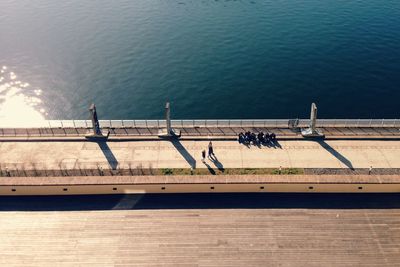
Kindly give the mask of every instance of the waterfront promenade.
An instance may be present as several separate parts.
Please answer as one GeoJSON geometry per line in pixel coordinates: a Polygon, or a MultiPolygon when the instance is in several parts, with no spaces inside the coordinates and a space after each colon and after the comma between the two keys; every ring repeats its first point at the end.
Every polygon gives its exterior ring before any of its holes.
{"type": "MultiPolygon", "coordinates": [[[[58,129],[59,135],[23,134],[0,137],[0,165],[2,176],[0,180],[0,264],[6,266],[85,266],[300,266],[400,266],[400,193],[370,193],[375,192],[400,192],[400,142],[397,135],[397,129],[393,127],[366,130],[358,128],[339,128],[342,133],[349,130],[348,135],[328,134],[326,139],[303,139],[298,133],[284,127],[276,143],[265,146],[246,146],[237,142],[234,135],[213,135],[207,134],[185,135],[180,139],[159,139],[156,134],[126,135],[111,134],[109,142],[93,142],[85,139],[83,134],[65,135],[65,129],[58,129]],[[140,176],[120,175],[121,170],[140,169],[203,169],[209,175],[163,176],[158,175],[140,176]],[[281,166],[283,170],[291,168],[302,170],[304,175],[210,175],[215,171],[238,168],[242,169],[261,168],[278,170],[281,166]],[[206,150],[211,139],[217,159],[201,161],[201,151],[206,150]],[[113,175],[99,176],[99,169],[113,175]],[[88,169],[98,170],[86,177],[88,169]],[[186,194],[181,192],[201,192],[206,194],[186,194]],[[273,192],[308,192],[303,194],[273,192]],[[7,172],[19,177],[7,177],[7,172]],[[170,193],[168,194],[137,194],[146,193],[170,193]],[[331,175],[333,170],[341,175],[331,175]],[[53,196],[28,196],[32,194],[53,196]],[[347,194],[354,191],[361,194],[347,194]]],[[[196,132],[205,131],[193,128],[196,132]]]]}
{"type": "Polygon", "coordinates": [[[201,150],[207,150],[209,141],[160,140],[156,141],[97,142],[4,142],[0,142],[0,162],[2,170],[22,169],[49,169],[47,170],[100,168],[106,169],[129,168],[213,168],[217,169],[224,168],[281,168],[336,168],[347,169],[370,168],[371,166],[375,169],[381,168],[386,169],[400,168],[400,141],[364,140],[295,140],[279,141],[273,146],[252,146],[248,147],[235,141],[212,141],[217,160],[206,159],[206,165],[201,160],[201,150]]]}

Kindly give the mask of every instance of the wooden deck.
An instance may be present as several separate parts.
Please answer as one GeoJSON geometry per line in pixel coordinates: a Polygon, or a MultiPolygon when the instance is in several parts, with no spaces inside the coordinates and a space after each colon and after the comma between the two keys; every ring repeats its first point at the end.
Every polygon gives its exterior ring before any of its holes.
{"type": "MultiPolygon", "coordinates": [[[[160,199],[154,200],[163,208],[138,210],[134,209],[92,211],[82,210],[64,211],[51,210],[30,212],[17,210],[0,213],[0,266],[297,266],[376,266],[383,267],[400,266],[400,208],[385,209],[374,202],[386,197],[367,196],[357,200],[366,204],[367,208],[349,208],[347,204],[337,207],[331,204],[336,200],[330,197],[305,200],[303,196],[295,196],[290,200],[278,195],[273,198],[261,199],[251,199],[255,207],[257,202],[286,203],[290,208],[238,208],[237,209],[214,208],[192,209],[188,203],[193,202],[190,196],[176,200],[183,208],[175,209],[168,206],[168,199],[160,199]],[[309,207],[297,208],[298,204],[307,201],[314,203],[326,203],[328,208],[309,207]]],[[[222,202],[229,202],[239,203],[252,196],[229,196],[225,199],[208,196],[195,201],[222,202]]],[[[125,196],[115,203],[116,207],[130,207],[139,202],[145,202],[150,200],[140,200],[141,196],[125,196]]],[[[54,198],[47,198],[43,200],[29,198],[18,202],[26,202],[38,208],[45,203],[54,203],[61,200],[54,198]]],[[[83,201],[65,200],[65,204],[95,201],[87,197],[83,201]]],[[[2,209],[9,203],[16,203],[11,199],[0,199],[2,209]]],[[[356,201],[345,195],[339,197],[345,203],[356,201]]],[[[390,202],[400,204],[400,196],[396,195],[390,202]]],[[[106,198],[97,201],[107,203],[106,198]]],[[[60,203],[58,208],[63,209],[64,204],[60,203]]]]}

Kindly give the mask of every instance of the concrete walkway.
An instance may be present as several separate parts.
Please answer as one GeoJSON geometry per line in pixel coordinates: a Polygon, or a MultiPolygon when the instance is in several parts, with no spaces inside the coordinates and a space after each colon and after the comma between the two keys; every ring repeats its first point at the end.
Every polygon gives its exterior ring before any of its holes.
{"type": "MultiPolygon", "coordinates": [[[[52,169],[95,168],[99,166],[106,168],[113,167],[130,168],[136,168],[137,166],[157,168],[188,168],[192,166],[198,168],[206,168],[207,166],[201,162],[201,153],[203,149],[207,150],[208,141],[133,141],[129,142],[109,142],[105,143],[85,142],[0,142],[0,166],[3,171],[6,167],[10,169],[52,169]]],[[[214,141],[213,145],[217,160],[206,159],[206,163],[213,168],[280,168],[286,168],[290,167],[297,168],[368,168],[372,166],[376,168],[400,168],[400,141],[354,141],[350,140],[330,141],[312,141],[308,140],[298,141],[280,141],[275,147],[257,147],[253,146],[249,148],[234,141],[214,141]]]]}

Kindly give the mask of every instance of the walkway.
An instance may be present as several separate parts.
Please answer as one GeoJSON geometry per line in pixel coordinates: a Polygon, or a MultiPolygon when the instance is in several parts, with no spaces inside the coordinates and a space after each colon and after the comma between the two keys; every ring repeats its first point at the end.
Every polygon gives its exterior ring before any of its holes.
{"type": "Polygon", "coordinates": [[[280,141],[273,146],[266,147],[244,146],[235,141],[214,141],[213,144],[217,160],[206,159],[206,164],[201,163],[201,150],[207,149],[208,141],[136,141],[100,143],[92,142],[0,142],[0,166],[3,171],[6,167],[12,169],[55,169],[94,168],[101,166],[105,168],[134,168],[138,167],[149,168],[188,168],[192,166],[198,168],[207,168],[207,164],[213,168],[254,168],[305,168],[341,168],[345,169],[358,168],[400,168],[400,141],[373,141],[345,140],[315,141],[305,140],[280,141]]]}

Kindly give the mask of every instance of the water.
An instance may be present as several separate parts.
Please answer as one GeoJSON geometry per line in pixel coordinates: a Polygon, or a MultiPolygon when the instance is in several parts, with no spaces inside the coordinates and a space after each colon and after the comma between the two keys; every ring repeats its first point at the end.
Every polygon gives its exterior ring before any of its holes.
{"type": "Polygon", "coordinates": [[[81,0],[54,1],[50,0],[0,0],[0,106],[0,120],[77,119],[87,119],[88,107],[92,101],[96,102],[100,118],[115,119],[153,119],[162,118],[164,101],[171,101],[173,118],[219,119],[224,118],[289,118],[309,116],[310,103],[314,101],[318,104],[320,118],[400,118],[400,0],[332,0],[266,1],[134,0],[99,1],[81,0]]]}

